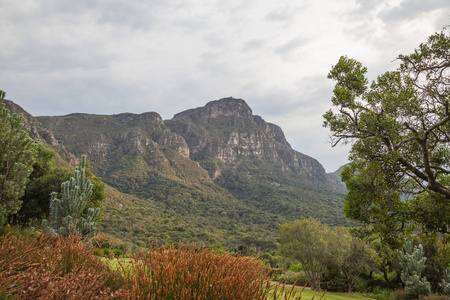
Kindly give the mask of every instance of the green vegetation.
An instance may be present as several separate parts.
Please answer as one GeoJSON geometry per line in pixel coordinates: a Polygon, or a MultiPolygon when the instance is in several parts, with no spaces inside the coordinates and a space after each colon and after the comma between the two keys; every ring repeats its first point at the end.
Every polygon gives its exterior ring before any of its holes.
{"type": "MultiPolygon", "coordinates": [[[[243,157],[234,163],[226,164],[213,156],[219,144],[225,146],[228,136],[234,132],[240,132],[246,136],[268,135],[252,118],[234,117],[212,118],[206,123],[200,120],[198,124],[183,117],[163,122],[155,113],[138,115],[126,114],[110,116],[76,114],[60,117],[39,117],[38,120],[55,133],[59,140],[77,156],[88,152],[93,172],[114,189],[107,188],[108,196],[100,225],[105,232],[140,247],[146,247],[149,239],[153,241],[212,243],[221,243],[228,249],[256,252],[274,250],[278,225],[305,216],[312,216],[332,225],[347,225],[351,223],[343,216],[343,193],[330,189],[326,182],[317,181],[313,184],[303,173],[289,170],[279,157],[273,161],[265,158],[243,157]],[[193,131],[184,136],[187,143],[191,139],[209,138],[207,149],[199,153],[193,153],[188,159],[178,149],[183,145],[181,136],[170,131],[178,132],[175,127],[181,131],[186,125],[193,131]],[[74,123],[79,130],[74,132],[74,123]],[[213,175],[220,170],[220,176],[213,175]]],[[[289,148],[282,148],[290,155],[299,155],[289,148]]],[[[288,147],[265,137],[280,147],[288,147]]]]}
{"type": "Polygon", "coordinates": [[[37,153],[35,161],[33,165],[33,171],[29,177],[29,181],[26,186],[24,195],[19,199],[22,201],[22,205],[19,211],[13,217],[12,223],[21,225],[22,226],[30,226],[39,224],[42,219],[48,218],[49,213],[50,199],[49,195],[54,191],[60,190],[61,183],[70,178],[71,173],[68,169],[61,167],[57,167],[55,161],[56,151],[48,148],[42,144],[36,144],[37,153]]]}
{"type": "Polygon", "coordinates": [[[86,157],[83,156],[80,168],[76,168],[72,177],[61,184],[61,196],[59,200],[56,192],[51,193],[50,212],[50,223],[43,219],[42,226],[47,234],[58,236],[67,236],[74,231],[80,233],[84,239],[95,235],[97,227],[95,220],[100,212],[100,208],[89,208],[85,217],[81,216],[89,199],[92,195],[93,191],[93,186],[90,180],[86,180],[86,157]]]}
{"type": "Polygon", "coordinates": [[[401,279],[405,286],[405,290],[409,296],[414,298],[418,298],[423,295],[429,295],[431,291],[431,286],[425,277],[421,277],[423,272],[425,268],[426,257],[424,257],[424,253],[422,245],[416,246],[413,249],[413,242],[410,240],[406,240],[403,246],[403,251],[397,251],[400,266],[402,270],[401,273],[401,279]]]}
{"type": "Polygon", "coordinates": [[[401,63],[397,70],[382,74],[368,87],[368,81],[365,76],[367,69],[358,61],[343,56],[327,76],[336,82],[332,102],[335,110],[330,110],[324,115],[325,121],[324,125],[330,129],[332,136],[332,144],[345,143],[353,143],[350,156],[351,164],[342,172],[342,178],[345,182],[349,191],[346,200],[345,212],[349,218],[368,224],[376,224],[375,229],[395,239],[403,233],[408,234],[416,228],[426,232],[448,234],[450,207],[450,190],[449,186],[450,164],[450,154],[448,128],[450,120],[448,80],[450,41],[450,37],[444,33],[436,33],[409,55],[402,55],[398,57],[401,63]]]}
{"type": "Polygon", "coordinates": [[[21,116],[16,114],[11,115],[8,109],[6,109],[3,102],[5,93],[0,90],[0,226],[4,225],[9,217],[17,212],[20,208],[22,203],[19,199],[25,194],[25,187],[33,170],[33,164],[35,160],[36,152],[36,148],[27,132],[22,129],[21,116]]]}
{"type": "Polygon", "coordinates": [[[445,270],[445,279],[442,279],[442,283],[441,281],[440,286],[442,288],[443,294],[448,295],[450,296],[450,267],[445,270]]]}
{"type": "Polygon", "coordinates": [[[337,269],[342,275],[350,293],[351,293],[360,275],[368,269],[370,264],[369,250],[367,245],[363,241],[356,237],[352,236],[343,228],[332,228],[316,219],[310,218],[307,219],[303,218],[295,222],[284,224],[280,226],[279,237],[279,254],[300,263],[290,270],[299,273],[294,281],[299,284],[310,283],[313,290],[317,291],[321,291],[321,283],[323,274],[328,270],[337,269]],[[298,277],[301,272],[305,278],[298,277]]]}
{"type": "MultiPolygon", "coordinates": [[[[70,294],[77,298],[237,299],[295,299],[311,296],[310,292],[273,284],[272,279],[284,284],[310,285],[319,297],[323,291],[356,292],[378,299],[431,299],[450,292],[450,246],[448,233],[450,209],[449,91],[448,86],[450,38],[442,32],[432,36],[411,55],[399,55],[401,63],[396,71],[385,73],[369,86],[362,63],[343,56],[328,74],[335,82],[333,109],[325,114],[325,126],[331,129],[333,143],[352,143],[351,162],[340,174],[349,191],[343,202],[343,191],[315,160],[291,149],[280,128],[253,115],[243,100],[228,98],[208,103],[205,107],[184,112],[165,122],[155,113],[102,116],[77,114],[61,117],[43,117],[39,118],[69,150],[84,157],[73,173],[56,163],[57,153],[42,144],[33,144],[16,113],[11,115],[3,103],[0,112],[0,224],[6,233],[0,240],[0,299],[60,297],[70,294]],[[32,226],[46,217],[51,221],[43,229],[54,236],[39,235],[32,230],[9,225],[32,226]],[[364,226],[345,228],[355,224],[345,218],[342,212],[364,226]],[[49,191],[57,191],[60,185],[62,190],[48,198],[49,191]],[[90,172],[103,176],[107,185],[90,172]],[[99,220],[101,233],[94,238],[99,220]],[[92,166],[85,160],[88,152],[92,166]]],[[[326,299],[356,299],[350,295],[329,293],[326,299]]]]}
{"type": "Polygon", "coordinates": [[[280,253],[301,263],[304,271],[308,280],[311,284],[313,290],[320,291],[320,283],[323,272],[334,263],[342,260],[343,253],[341,252],[342,248],[336,246],[336,245],[347,242],[341,234],[332,230],[326,225],[317,220],[311,218],[307,219],[303,218],[293,223],[284,224],[280,226],[279,240],[280,244],[280,253]]]}

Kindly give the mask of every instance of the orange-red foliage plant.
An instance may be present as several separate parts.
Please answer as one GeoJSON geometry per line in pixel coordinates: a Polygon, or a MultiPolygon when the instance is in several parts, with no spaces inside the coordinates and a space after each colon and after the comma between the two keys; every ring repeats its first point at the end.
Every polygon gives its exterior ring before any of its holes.
{"type": "Polygon", "coordinates": [[[120,280],[121,276],[112,272],[106,265],[93,255],[93,251],[76,235],[72,235],[66,238],[54,238],[42,235],[36,240],[29,240],[8,235],[0,236],[0,299],[111,299],[118,298],[122,284],[120,280]]]}
{"type": "MultiPolygon", "coordinates": [[[[126,299],[170,299],[189,300],[194,299],[198,300],[229,299],[278,299],[277,293],[272,291],[271,278],[268,267],[257,258],[228,254],[216,254],[214,250],[209,250],[204,247],[199,249],[192,244],[191,246],[181,245],[177,247],[173,246],[164,246],[160,247],[151,245],[149,251],[135,254],[134,261],[128,269],[123,269],[127,283],[127,289],[122,296],[126,299]]],[[[283,299],[292,299],[295,293],[290,292],[283,295],[283,299]]]]}

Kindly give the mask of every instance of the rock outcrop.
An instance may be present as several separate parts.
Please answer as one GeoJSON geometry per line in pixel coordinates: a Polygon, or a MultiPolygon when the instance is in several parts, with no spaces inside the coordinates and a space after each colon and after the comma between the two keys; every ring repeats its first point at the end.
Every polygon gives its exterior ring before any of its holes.
{"type": "Polygon", "coordinates": [[[174,132],[184,137],[191,153],[191,158],[197,161],[208,170],[211,177],[215,178],[222,173],[222,167],[240,163],[247,160],[260,160],[279,165],[295,174],[306,177],[312,183],[320,182],[332,184],[327,175],[322,165],[316,160],[292,149],[280,127],[266,122],[259,116],[253,115],[251,109],[243,99],[225,98],[210,102],[203,107],[188,110],[177,114],[170,120],[166,120],[165,124],[174,132]],[[211,165],[211,161],[217,162],[211,165]]]}
{"type": "Polygon", "coordinates": [[[66,147],[60,144],[57,139],[51,131],[40,123],[35,118],[14,102],[8,100],[4,100],[5,107],[12,113],[22,115],[22,121],[25,130],[29,132],[30,137],[37,143],[41,143],[52,149],[56,150],[57,154],[56,160],[59,165],[66,165],[67,163],[72,166],[77,165],[79,161],[73,154],[66,149],[66,147]]]}

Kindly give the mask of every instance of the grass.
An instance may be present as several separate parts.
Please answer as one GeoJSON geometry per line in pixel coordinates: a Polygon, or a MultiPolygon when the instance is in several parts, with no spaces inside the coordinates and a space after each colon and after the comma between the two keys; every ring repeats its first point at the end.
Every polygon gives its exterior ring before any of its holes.
{"type": "Polygon", "coordinates": [[[106,263],[109,268],[114,271],[118,271],[122,274],[125,274],[123,273],[131,270],[132,263],[131,259],[122,259],[114,258],[100,257],[100,260],[105,263],[106,263]]]}
{"type": "MultiPolygon", "coordinates": [[[[360,295],[354,294],[342,293],[330,292],[326,292],[323,298],[321,299],[326,300],[353,300],[372,299],[360,295]]],[[[295,287],[296,295],[294,296],[299,296],[300,294],[302,295],[302,299],[320,299],[324,293],[325,292],[317,292],[313,291],[309,288],[302,289],[304,288],[302,287],[295,287]]],[[[291,290],[290,286],[285,288],[287,289],[285,290],[290,291],[291,290]]],[[[281,289],[281,287],[278,288],[281,289]]]]}
{"type": "MultiPolygon", "coordinates": [[[[355,300],[368,299],[361,296],[355,295],[354,294],[340,293],[327,292],[324,297],[323,299],[326,300],[355,300]]],[[[313,295],[315,299],[319,299],[322,294],[318,292],[314,292],[309,289],[305,289],[302,295],[307,299],[312,299],[313,295]]]]}

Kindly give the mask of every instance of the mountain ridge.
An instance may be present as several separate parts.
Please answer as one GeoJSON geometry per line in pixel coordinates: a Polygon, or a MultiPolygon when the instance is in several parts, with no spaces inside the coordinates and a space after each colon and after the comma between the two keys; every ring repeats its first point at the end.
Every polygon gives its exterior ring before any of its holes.
{"type": "Polygon", "coordinates": [[[275,238],[278,225],[305,216],[313,216],[333,225],[344,225],[348,223],[343,214],[343,190],[325,171],[322,165],[315,159],[292,149],[280,127],[264,121],[262,117],[253,115],[252,110],[244,100],[230,97],[208,102],[205,106],[191,109],[175,114],[172,119],[164,120],[155,111],[139,114],[125,113],[113,115],[101,115],[77,113],[61,116],[45,116],[35,117],[35,127],[52,133],[56,141],[76,157],[87,155],[92,167],[92,172],[112,187],[110,197],[105,205],[105,217],[101,225],[106,232],[140,246],[145,246],[146,239],[194,242],[220,242],[229,246],[250,240],[262,244],[275,238]],[[121,193],[134,200],[123,203],[118,199],[127,199],[121,193]],[[145,211],[151,212],[153,217],[142,215],[145,211]]]}

